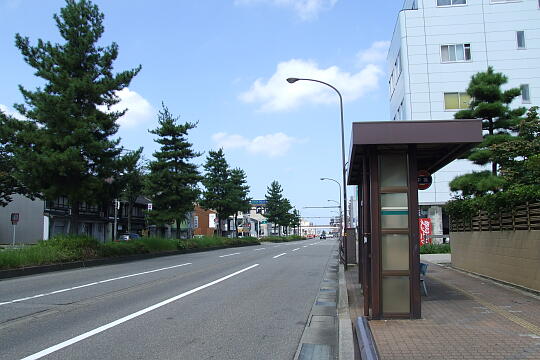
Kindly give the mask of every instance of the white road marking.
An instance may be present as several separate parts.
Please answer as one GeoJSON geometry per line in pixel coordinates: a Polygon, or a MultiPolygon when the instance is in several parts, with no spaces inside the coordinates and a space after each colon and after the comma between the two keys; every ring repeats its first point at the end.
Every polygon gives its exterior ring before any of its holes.
{"type": "Polygon", "coordinates": [[[254,251],[266,250],[265,249],[267,248],[261,248],[257,249],[254,249],[254,251]]]}
{"type": "Polygon", "coordinates": [[[182,298],[219,283],[258,266],[260,264],[256,264],[243,269],[203,285],[163,301],[126,316],[112,322],[104,325],[58,344],[26,357],[20,360],[33,360],[38,359],[88,338],[94,335],[98,334],[116,326],[145,314],[182,298]]]}
{"type": "Polygon", "coordinates": [[[300,249],[301,248],[296,248],[291,251],[296,251],[300,249]]]}
{"type": "Polygon", "coordinates": [[[162,271],[180,267],[193,264],[191,262],[162,268],[161,268],[143,272],[127,275],[109,279],[99,281],[62,289],[46,293],[31,296],[23,298],[16,299],[9,301],[4,302],[0,302],[0,306],[3,305],[19,302],[37,298],[56,294],[74,290],[105,283],[109,282],[128,278],[147,274],[162,271]]]}
{"type": "Polygon", "coordinates": [[[221,258],[225,257],[232,256],[240,254],[239,252],[235,253],[229,254],[218,256],[221,258]]]}
{"type": "Polygon", "coordinates": [[[305,246],[302,247],[305,248],[309,245],[305,245],[305,246]]]}
{"type": "Polygon", "coordinates": [[[278,255],[277,255],[273,257],[274,259],[284,255],[287,253],[283,253],[278,255]]]}

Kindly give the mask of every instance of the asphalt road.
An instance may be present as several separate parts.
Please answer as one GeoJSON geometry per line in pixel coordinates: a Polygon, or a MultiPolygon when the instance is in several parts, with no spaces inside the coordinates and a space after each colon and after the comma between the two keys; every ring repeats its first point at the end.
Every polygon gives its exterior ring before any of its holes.
{"type": "Polygon", "coordinates": [[[0,359],[273,359],[293,359],[311,308],[314,302],[328,262],[336,253],[337,243],[335,239],[312,239],[298,242],[236,248],[150,259],[127,263],[50,273],[0,281],[0,359]]]}

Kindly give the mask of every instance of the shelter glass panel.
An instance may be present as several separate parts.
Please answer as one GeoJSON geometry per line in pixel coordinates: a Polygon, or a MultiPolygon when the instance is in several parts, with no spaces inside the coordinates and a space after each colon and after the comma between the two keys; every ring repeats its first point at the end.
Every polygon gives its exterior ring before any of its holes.
{"type": "Polygon", "coordinates": [[[382,271],[403,270],[409,270],[409,238],[408,234],[382,234],[382,271]]]}
{"type": "Polygon", "coordinates": [[[389,277],[385,276],[382,279],[382,299],[383,297],[382,307],[383,313],[410,313],[410,295],[409,276],[393,276],[389,277]]]}
{"type": "Polygon", "coordinates": [[[407,187],[407,158],[406,154],[388,154],[380,156],[380,167],[381,187],[407,187]]]}

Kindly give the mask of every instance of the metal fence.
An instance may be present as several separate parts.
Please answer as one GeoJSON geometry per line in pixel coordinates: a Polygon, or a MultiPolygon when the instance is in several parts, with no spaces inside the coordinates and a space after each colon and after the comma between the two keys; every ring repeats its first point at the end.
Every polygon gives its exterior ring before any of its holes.
{"type": "Polygon", "coordinates": [[[470,220],[454,219],[450,218],[450,232],[457,232],[486,231],[504,231],[527,230],[540,230],[540,203],[527,204],[518,206],[510,211],[500,211],[496,213],[489,213],[485,211],[479,211],[477,215],[473,216],[470,220]]]}

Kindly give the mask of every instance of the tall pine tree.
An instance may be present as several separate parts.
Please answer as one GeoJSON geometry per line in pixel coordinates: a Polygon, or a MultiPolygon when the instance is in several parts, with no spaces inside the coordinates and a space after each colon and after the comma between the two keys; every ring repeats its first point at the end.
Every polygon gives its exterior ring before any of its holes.
{"type": "MultiPolygon", "coordinates": [[[[246,174],[243,170],[239,168],[234,169],[230,170],[229,185],[230,183],[230,197],[232,201],[234,210],[235,217],[235,221],[236,227],[238,223],[237,218],[237,213],[240,211],[244,212],[250,210],[250,203],[251,199],[249,196],[249,192],[250,188],[247,184],[246,174]]],[[[239,232],[236,232],[237,237],[239,232]]]]}
{"type": "MultiPolygon", "coordinates": [[[[278,226],[278,236],[280,235],[279,230],[279,226],[282,222],[283,216],[283,203],[285,199],[283,196],[283,191],[281,186],[278,182],[274,180],[267,189],[267,193],[265,197],[267,201],[266,208],[265,216],[267,217],[268,221],[274,224],[274,227],[278,226]]],[[[273,231],[276,232],[276,230],[273,231]]]]}
{"type": "Polygon", "coordinates": [[[493,145],[505,142],[512,138],[511,130],[520,120],[526,109],[522,107],[511,109],[509,104],[522,92],[517,87],[502,91],[501,86],[507,83],[507,77],[501,73],[495,73],[492,67],[488,67],[487,71],[473,75],[466,92],[472,99],[468,109],[460,111],[455,114],[455,119],[482,119],[483,129],[485,131],[484,140],[467,155],[467,159],[478,165],[485,165],[491,163],[491,172],[486,171],[463,175],[455,178],[450,184],[451,191],[462,191],[463,195],[470,194],[482,195],[490,191],[494,192],[500,189],[504,181],[498,177],[498,165],[493,156],[492,149],[493,145]]]}
{"type": "Polygon", "coordinates": [[[190,161],[201,155],[192,149],[192,144],[188,142],[187,137],[188,131],[196,127],[196,124],[190,123],[178,124],[178,119],[173,116],[163,104],[158,116],[159,127],[149,132],[158,136],[156,142],[160,145],[160,149],[152,154],[156,159],[148,164],[150,172],[147,177],[147,194],[152,199],[153,210],[149,212],[149,218],[151,222],[160,225],[170,224],[176,222],[178,237],[180,225],[187,216],[193,209],[199,195],[198,183],[201,179],[196,165],[190,161]]]}
{"type": "Polygon", "coordinates": [[[209,151],[206,161],[204,165],[205,173],[202,183],[205,187],[200,204],[203,208],[215,210],[217,213],[218,223],[217,232],[220,237],[222,235],[221,222],[231,216],[235,213],[235,205],[231,197],[231,191],[230,170],[222,149],[216,151],[209,151]]]}
{"type": "Polygon", "coordinates": [[[55,14],[54,19],[64,41],[60,45],[39,39],[35,47],[30,44],[29,38],[16,34],[16,44],[28,64],[35,69],[35,74],[45,81],[44,87],[31,91],[19,86],[26,104],[15,104],[16,109],[28,119],[18,135],[19,145],[15,153],[16,163],[23,183],[46,199],[53,200],[60,196],[67,196],[71,205],[72,223],[71,232],[78,232],[77,220],[80,202],[99,203],[102,193],[107,193],[110,185],[105,179],[116,179],[121,169],[119,163],[121,149],[118,140],[111,139],[118,129],[117,121],[126,111],[112,112],[103,111],[102,107],[111,107],[119,102],[116,92],[128,86],[141,67],[113,74],[113,63],[119,54],[116,42],[104,47],[96,45],[104,32],[103,20],[104,16],[94,4],[87,0],[67,0],[59,15],[55,14]]]}
{"type": "Polygon", "coordinates": [[[129,234],[131,230],[132,214],[134,205],[138,197],[143,193],[144,181],[144,167],[141,156],[142,155],[143,147],[141,147],[135,151],[131,151],[122,157],[122,164],[123,172],[120,178],[120,181],[122,185],[122,191],[121,196],[122,200],[126,202],[128,208],[127,225],[127,230],[129,234]]]}

